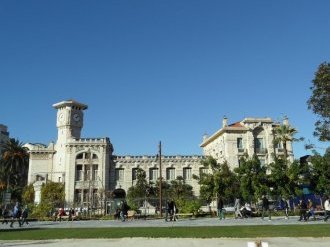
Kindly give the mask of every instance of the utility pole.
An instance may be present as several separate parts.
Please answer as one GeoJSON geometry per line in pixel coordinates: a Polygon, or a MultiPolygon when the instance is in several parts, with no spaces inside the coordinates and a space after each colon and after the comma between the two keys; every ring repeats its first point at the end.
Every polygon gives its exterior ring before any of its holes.
{"type": "Polygon", "coordinates": [[[160,214],[161,219],[163,215],[162,212],[162,167],[161,152],[161,140],[159,143],[159,161],[160,177],[160,183],[159,187],[160,185],[159,192],[159,200],[160,214]]]}

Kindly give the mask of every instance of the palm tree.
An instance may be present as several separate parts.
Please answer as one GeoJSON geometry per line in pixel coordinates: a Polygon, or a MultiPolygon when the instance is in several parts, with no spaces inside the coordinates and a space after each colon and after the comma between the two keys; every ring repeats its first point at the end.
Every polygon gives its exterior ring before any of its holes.
{"type": "Polygon", "coordinates": [[[302,141],[303,139],[302,137],[297,139],[298,138],[294,138],[294,136],[297,132],[297,130],[289,125],[287,124],[282,124],[284,125],[280,125],[274,128],[274,145],[281,143],[282,143],[284,152],[284,160],[286,161],[288,157],[287,143],[289,142],[293,142],[302,141]]]}
{"type": "Polygon", "coordinates": [[[7,192],[11,186],[13,188],[18,187],[23,187],[27,184],[28,166],[28,157],[27,148],[23,147],[22,143],[15,139],[11,137],[5,144],[2,151],[2,163],[3,173],[7,178],[7,192]]]}

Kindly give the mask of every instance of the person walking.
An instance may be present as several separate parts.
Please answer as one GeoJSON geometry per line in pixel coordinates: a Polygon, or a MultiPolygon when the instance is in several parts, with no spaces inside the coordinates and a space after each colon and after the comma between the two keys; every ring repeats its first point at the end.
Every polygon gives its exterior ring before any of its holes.
{"type": "Polygon", "coordinates": [[[241,211],[240,212],[241,207],[241,203],[239,198],[237,197],[235,200],[234,208],[235,212],[235,219],[239,218],[237,217],[243,218],[241,211]]]}
{"type": "Polygon", "coordinates": [[[29,214],[28,210],[28,206],[26,205],[23,210],[21,217],[21,223],[20,227],[21,226],[25,225],[23,224],[26,223],[26,225],[29,225],[29,223],[27,219],[28,217],[28,212],[29,214]]]}
{"type": "Polygon", "coordinates": [[[264,220],[265,212],[267,212],[269,220],[270,222],[271,220],[271,214],[269,206],[269,201],[267,197],[265,196],[267,195],[263,195],[262,200],[262,220],[264,220]]]}
{"type": "Polygon", "coordinates": [[[326,222],[330,216],[330,203],[329,196],[327,196],[324,204],[325,214],[325,216],[324,221],[326,222]]]}
{"type": "Polygon", "coordinates": [[[7,207],[7,205],[5,205],[2,211],[2,215],[3,219],[2,224],[6,223],[7,225],[9,221],[8,220],[10,217],[9,211],[7,207]]]}
{"type": "Polygon", "coordinates": [[[301,220],[307,221],[307,217],[306,213],[307,209],[307,205],[303,199],[300,199],[298,206],[299,210],[300,217],[298,221],[303,221],[301,220]]]}
{"type": "Polygon", "coordinates": [[[283,208],[285,215],[285,219],[289,219],[289,205],[288,200],[282,199],[283,203],[283,208]]]}
{"type": "Polygon", "coordinates": [[[224,208],[224,203],[222,197],[223,196],[218,196],[217,203],[217,211],[219,219],[220,220],[225,219],[224,212],[223,206],[224,208]]]}
{"type": "Polygon", "coordinates": [[[126,201],[122,201],[121,209],[121,213],[120,214],[122,222],[124,222],[126,219],[128,214],[129,206],[128,206],[126,201]]]}
{"type": "Polygon", "coordinates": [[[21,226],[21,222],[20,220],[21,214],[21,210],[18,202],[16,202],[16,203],[13,210],[12,220],[10,226],[11,227],[13,227],[14,220],[15,221],[17,220],[19,224],[19,226],[21,226]]]}

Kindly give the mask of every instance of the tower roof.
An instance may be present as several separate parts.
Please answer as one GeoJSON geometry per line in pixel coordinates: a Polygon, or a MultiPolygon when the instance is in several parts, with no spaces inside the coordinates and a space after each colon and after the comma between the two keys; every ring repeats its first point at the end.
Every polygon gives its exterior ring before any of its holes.
{"type": "Polygon", "coordinates": [[[54,104],[53,105],[54,108],[57,109],[68,106],[73,106],[78,107],[82,110],[84,110],[88,108],[88,106],[82,103],[80,103],[72,99],[70,99],[68,100],[62,101],[58,103],[54,104]]]}

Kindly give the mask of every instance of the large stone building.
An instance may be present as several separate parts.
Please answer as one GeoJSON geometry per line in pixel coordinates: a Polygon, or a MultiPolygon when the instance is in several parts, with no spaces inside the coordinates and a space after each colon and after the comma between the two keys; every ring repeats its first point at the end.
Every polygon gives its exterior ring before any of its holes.
{"type": "MultiPolygon", "coordinates": [[[[67,205],[82,205],[91,204],[97,207],[100,201],[104,199],[105,192],[121,189],[126,190],[136,183],[136,172],[139,167],[146,172],[147,180],[155,183],[160,175],[160,168],[155,156],[119,156],[113,155],[113,146],[108,137],[98,138],[81,138],[81,132],[84,121],[84,111],[88,106],[70,99],[53,105],[57,112],[57,125],[58,134],[56,143],[51,143],[47,146],[40,144],[25,144],[30,153],[28,182],[34,184],[36,202],[39,203],[41,185],[49,180],[52,181],[65,183],[65,198],[67,205]]],[[[201,145],[205,155],[211,155],[220,162],[227,160],[231,167],[238,166],[238,158],[245,153],[251,155],[255,153],[266,163],[273,161],[269,151],[274,149],[272,145],[272,129],[278,125],[268,118],[258,119],[247,118],[242,121],[227,126],[227,119],[223,119],[223,127],[210,137],[205,137],[201,145]]],[[[202,156],[197,155],[185,156],[162,156],[162,177],[167,183],[181,175],[186,183],[192,185],[195,195],[199,196],[199,186],[197,181],[193,179],[193,174],[198,176],[207,170],[201,164],[202,156]]],[[[291,145],[288,145],[290,157],[293,158],[291,145]]],[[[283,152],[278,147],[275,152],[283,152]]]]}
{"type": "MultiPolygon", "coordinates": [[[[241,121],[232,124],[228,124],[228,119],[224,116],[222,123],[222,128],[221,128],[211,136],[204,135],[202,144],[200,145],[203,150],[204,155],[211,156],[215,158],[220,163],[227,161],[229,165],[232,169],[239,166],[239,161],[242,156],[246,154],[249,156],[257,155],[262,165],[268,164],[273,162],[273,154],[284,155],[282,143],[274,145],[274,128],[278,127],[281,124],[273,122],[271,118],[246,118],[241,121]]],[[[288,159],[292,162],[294,158],[293,155],[292,144],[291,142],[287,142],[288,159]]],[[[285,117],[283,121],[283,125],[289,125],[287,117],[285,117]]]]}
{"type": "MultiPolygon", "coordinates": [[[[76,204],[77,205],[89,203],[97,205],[100,199],[104,196],[104,192],[111,191],[120,188],[126,190],[136,183],[136,169],[141,168],[146,171],[147,179],[151,182],[155,182],[159,176],[159,166],[155,156],[113,156],[113,147],[108,137],[100,138],[81,138],[81,131],[83,127],[84,115],[83,111],[87,109],[87,105],[82,104],[73,100],[68,100],[52,105],[57,111],[57,123],[58,135],[56,143],[51,143],[47,146],[40,144],[33,144],[29,143],[25,145],[29,150],[30,157],[29,166],[28,182],[33,183],[36,193],[36,202],[39,203],[41,185],[48,180],[56,182],[61,182],[65,183],[65,199],[68,205],[76,204]]],[[[197,155],[193,156],[162,156],[162,177],[169,182],[178,176],[182,176],[188,184],[193,186],[195,194],[199,195],[199,190],[197,181],[192,179],[193,173],[198,175],[201,167],[200,161],[202,157],[197,155]]]]}

